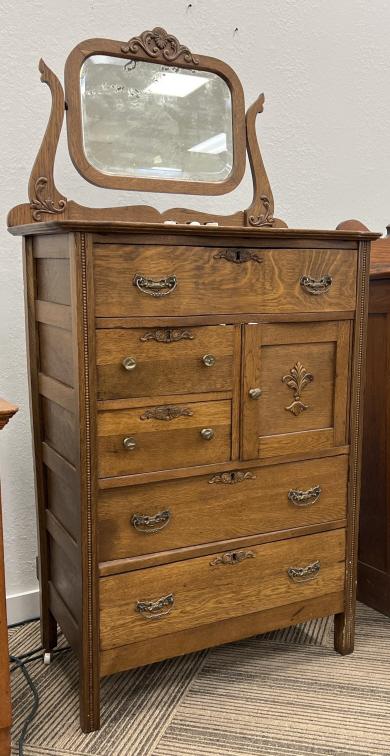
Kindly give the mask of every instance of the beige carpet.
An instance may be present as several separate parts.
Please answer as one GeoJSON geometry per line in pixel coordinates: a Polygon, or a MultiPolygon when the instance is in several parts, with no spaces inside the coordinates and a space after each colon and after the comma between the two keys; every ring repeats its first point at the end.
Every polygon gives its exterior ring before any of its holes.
{"type": "MultiPolygon", "coordinates": [[[[60,756],[67,753],[76,756],[185,756],[303,756],[310,754],[317,756],[390,756],[390,619],[360,605],[358,611],[356,650],[352,656],[342,658],[332,650],[332,628],[330,620],[321,620],[143,668],[105,679],[102,684],[102,729],[97,733],[83,736],[78,727],[77,666],[73,653],[61,654],[48,668],[37,660],[28,666],[40,695],[40,708],[28,732],[25,750],[26,756],[60,756]]],[[[17,755],[17,739],[32,700],[21,672],[13,673],[14,722],[13,753],[17,755]]],[[[19,654],[39,646],[39,627],[36,623],[10,631],[11,653],[19,654]]]]}

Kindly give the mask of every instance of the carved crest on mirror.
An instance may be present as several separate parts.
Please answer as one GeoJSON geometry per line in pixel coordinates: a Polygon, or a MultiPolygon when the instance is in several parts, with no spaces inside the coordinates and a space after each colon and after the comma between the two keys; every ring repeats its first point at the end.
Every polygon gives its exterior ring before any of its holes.
{"type": "Polygon", "coordinates": [[[243,89],[235,72],[223,61],[197,54],[162,27],[156,27],[124,42],[106,39],[89,39],[77,45],[68,57],[65,67],[65,92],[58,78],[42,59],[39,63],[41,81],[48,85],[53,100],[46,131],[32,170],[28,188],[29,202],[14,208],[8,215],[8,226],[55,220],[78,221],[110,221],[157,223],[165,222],[210,224],[272,228],[287,225],[274,217],[274,200],[261,155],[256,132],[256,116],[263,111],[264,95],[260,95],[245,113],[243,89]],[[54,180],[54,162],[66,111],[68,146],[73,165],[84,179],[102,188],[196,195],[221,195],[232,191],[243,179],[248,154],[253,183],[253,200],[248,208],[226,216],[182,208],[174,208],[161,212],[147,205],[107,208],[90,208],[67,198],[57,189],[54,180]]]}

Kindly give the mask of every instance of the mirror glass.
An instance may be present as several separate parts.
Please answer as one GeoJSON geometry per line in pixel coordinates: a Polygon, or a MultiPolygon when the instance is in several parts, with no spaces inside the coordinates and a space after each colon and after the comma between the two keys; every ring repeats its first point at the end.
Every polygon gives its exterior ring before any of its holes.
{"type": "Polygon", "coordinates": [[[226,180],[233,170],[232,103],[230,90],[224,79],[214,73],[102,55],[92,55],[84,61],[80,73],[82,123],[84,151],[90,164],[103,173],[109,175],[143,178],[172,179],[185,181],[218,182],[226,180]]]}

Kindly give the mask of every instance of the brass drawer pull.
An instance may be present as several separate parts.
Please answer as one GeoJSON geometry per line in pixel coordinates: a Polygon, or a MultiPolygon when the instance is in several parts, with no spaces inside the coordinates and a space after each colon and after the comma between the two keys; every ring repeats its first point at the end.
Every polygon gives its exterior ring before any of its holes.
{"type": "Polygon", "coordinates": [[[142,617],[152,620],[161,618],[169,615],[174,605],[174,595],[171,593],[155,601],[137,601],[135,607],[142,617]]]}
{"type": "Polygon", "coordinates": [[[144,515],[136,513],[132,515],[131,522],[132,526],[139,532],[147,534],[152,534],[160,531],[167,526],[171,519],[171,513],[168,509],[163,511],[159,512],[152,516],[144,515]]]}
{"type": "Polygon", "coordinates": [[[137,364],[135,358],[131,357],[125,357],[122,361],[122,365],[125,370],[130,371],[134,370],[137,364]]]}
{"type": "Polygon", "coordinates": [[[200,432],[201,437],[205,440],[212,440],[215,434],[213,429],[211,428],[203,428],[200,432]]]}
{"type": "Polygon", "coordinates": [[[214,255],[214,259],[224,259],[230,262],[237,264],[246,263],[244,262],[254,261],[258,263],[262,263],[263,259],[254,251],[246,248],[228,248],[221,251],[214,255]]]}
{"type": "Polygon", "coordinates": [[[288,498],[295,506],[302,507],[306,507],[311,505],[317,502],[322,492],[321,486],[317,485],[305,491],[301,490],[297,490],[291,489],[288,493],[288,498]]]}
{"type": "Polygon", "coordinates": [[[325,275],[318,279],[315,279],[309,276],[302,276],[300,279],[300,284],[305,291],[312,295],[318,295],[327,292],[332,284],[332,277],[329,275],[325,275]]]}
{"type": "Polygon", "coordinates": [[[135,449],[137,445],[136,440],[134,437],[125,437],[123,440],[123,445],[126,450],[131,451],[135,449]]]}
{"type": "Polygon", "coordinates": [[[216,357],[214,355],[210,354],[207,354],[202,357],[202,361],[206,367],[210,367],[215,365],[216,361],[216,357]]]}
{"type": "Polygon", "coordinates": [[[175,275],[171,275],[157,281],[148,278],[140,274],[135,274],[133,281],[133,283],[139,290],[142,293],[150,295],[154,297],[160,297],[165,296],[173,292],[177,285],[177,280],[175,275]]]}
{"type": "Polygon", "coordinates": [[[227,565],[236,565],[249,558],[255,558],[255,552],[248,550],[243,550],[241,551],[236,551],[228,552],[210,561],[210,566],[227,565]]]}
{"type": "Polygon", "coordinates": [[[288,576],[293,582],[298,583],[306,582],[314,579],[317,577],[320,570],[320,561],[316,561],[304,567],[290,567],[287,571],[288,576]]]}
{"type": "Polygon", "coordinates": [[[258,399],[261,395],[262,394],[262,390],[260,388],[256,387],[257,388],[253,388],[249,389],[248,393],[250,398],[254,400],[258,399]]]}

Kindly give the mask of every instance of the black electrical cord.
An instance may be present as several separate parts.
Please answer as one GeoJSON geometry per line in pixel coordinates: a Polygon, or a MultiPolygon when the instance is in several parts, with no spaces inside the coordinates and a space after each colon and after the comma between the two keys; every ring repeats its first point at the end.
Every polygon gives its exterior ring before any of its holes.
{"type": "MultiPolygon", "coordinates": [[[[19,669],[23,674],[28,685],[32,693],[33,699],[32,707],[28,715],[24,721],[22,729],[18,741],[18,752],[19,756],[23,756],[24,752],[24,747],[28,729],[38,710],[39,706],[39,694],[26,665],[31,662],[44,659],[44,650],[41,645],[40,647],[28,652],[23,653],[18,656],[14,655],[9,656],[11,673],[19,669]]],[[[39,618],[33,619],[20,622],[9,625],[9,629],[26,625],[38,620],[39,618]]],[[[50,653],[57,655],[71,650],[69,646],[58,649],[53,649],[50,653]]]]}

